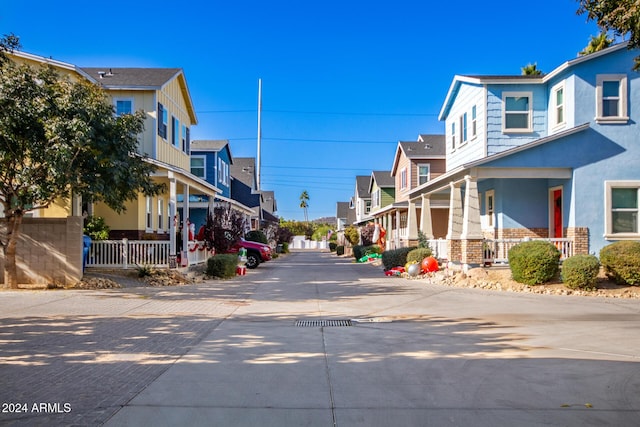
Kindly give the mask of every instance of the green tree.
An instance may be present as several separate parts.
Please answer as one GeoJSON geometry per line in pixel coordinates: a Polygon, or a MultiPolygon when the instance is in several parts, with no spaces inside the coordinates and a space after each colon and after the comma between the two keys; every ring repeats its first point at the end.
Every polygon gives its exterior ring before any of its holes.
{"type": "Polygon", "coordinates": [[[602,32],[596,36],[591,36],[589,44],[578,54],[582,56],[590,54],[604,49],[612,45],[613,39],[609,38],[606,32],[602,32]]]}
{"type": "Polygon", "coordinates": [[[538,76],[543,74],[542,71],[537,68],[537,63],[533,63],[533,64],[530,63],[523,67],[521,67],[521,74],[524,75],[531,75],[538,76]]]}
{"type": "MultiPolygon", "coordinates": [[[[579,6],[577,14],[587,14],[587,19],[595,21],[602,31],[607,32],[611,31],[617,36],[624,37],[629,36],[629,49],[640,47],[640,3],[636,0],[578,0],[579,6]]],[[[640,70],[640,56],[636,56],[633,70],[640,70]]]]}
{"type": "Polygon", "coordinates": [[[11,288],[17,288],[16,248],[23,218],[27,212],[46,208],[58,200],[68,199],[72,193],[90,201],[102,201],[117,212],[125,211],[125,201],[137,199],[139,192],[151,196],[161,193],[165,187],[154,182],[151,177],[154,167],[137,153],[137,135],[144,130],[144,113],[140,112],[116,117],[114,108],[106,94],[100,87],[85,81],[73,82],[59,76],[51,66],[34,67],[16,63],[5,53],[18,46],[16,38],[5,36],[1,41],[0,82],[0,185],[0,197],[7,223],[6,233],[0,237],[0,243],[5,259],[4,284],[11,288]]]}
{"type": "Polygon", "coordinates": [[[308,222],[308,206],[309,196],[308,192],[305,190],[301,193],[300,198],[300,208],[302,208],[304,213],[305,222],[308,222]]]}

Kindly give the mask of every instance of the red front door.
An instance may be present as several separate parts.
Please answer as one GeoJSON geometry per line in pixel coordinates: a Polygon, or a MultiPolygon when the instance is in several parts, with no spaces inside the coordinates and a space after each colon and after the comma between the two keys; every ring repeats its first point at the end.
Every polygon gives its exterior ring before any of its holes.
{"type": "Polygon", "coordinates": [[[557,189],[553,191],[552,197],[553,199],[552,215],[553,221],[553,238],[563,238],[563,231],[562,208],[562,189],[557,189]]]}

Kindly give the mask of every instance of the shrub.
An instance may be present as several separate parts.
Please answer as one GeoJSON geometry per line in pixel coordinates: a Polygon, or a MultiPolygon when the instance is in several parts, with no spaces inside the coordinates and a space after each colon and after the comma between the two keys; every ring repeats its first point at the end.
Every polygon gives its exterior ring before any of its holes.
{"type": "Polygon", "coordinates": [[[252,230],[248,232],[247,232],[245,236],[245,239],[249,241],[257,242],[265,244],[268,244],[268,240],[264,232],[260,230],[252,230]]]}
{"type": "Polygon", "coordinates": [[[407,247],[405,248],[400,248],[392,250],[388,250],[382,253],[382,263],[386,271],[394,267],[399,266],[404,266],[407,262],[407,254],[417,248],[413,247],[407,247]]]}
{"type": "Polygon", "coordinates": [[[344,255],[345,251],[345,249],[343,245],[340,245],[336,247],[336,254],[339,256],[344,255]]]}
{"type": "Polygon", "coordinates": [[[513,279],[518,282],[531,285],[544,283],[550,280],[557,274],[559,267],[560,251],[550,242],[536,240],[521,243],[511,248],[508,255],[508,259],[513,279]]]}
{"type": "Polygon", "coordinates": [[[231,254],[217,254],[207,260],[207,265],[206,274],[209,276],[223,278],[230,278],[235,276],[238,259],[237,255],[231,254]]]}
{"type": "Polygon", "coordinates": [[[344,231],[344,235],[348,242],[353,246],[358,244],[359,240],[359,234],[358,229],[354,226],[347,226],[344,231]]]}
{"type": "Polygon", "coordinates": [[[353,255],[356,260],[364,256],[364,250],[365,246],[361,245],[354,245],[352,249],[353,255]]]}
{"type": "Polygon", "coordinates": [[[335,252],[338,245],[336,244],[338,243],[333,242],[329,242],[329,248],[331,252],[335,252]]]}
{"type": "Polygon", "coordinates": [[[562,280],[567,287],[574,288],[591,288],[596,286],[596,282],[599,271],[600,265],[598,258],[592,255],[575,255],[564,260],[562,267],[562,280]]]}
{"type": "Polygon", "coordinates": [[[110,228],[106,223],[104,218],[99,216],[89,216],[85,219],[85,223],[83,233],[91,237],[92,240],[106,240],[109,238],[109,234],[110,228]]]}
{"type": "Polygon", "coordinates": [[[625,285],[640,285],[640,241],[620,241],[611,244],[601,249],[600,254],[600,261],[608,277],[613,280],[618,284],[625,285]]]}
{"type": "Polygon", "coordinates": [[[420,247],[415,249],[414,249],[407,254],[407,262],[415,262],[419,264],[421,263],[423,259],[428,257],[432,255],[432,252],[430,248],[420,247]]]}
{"type": "Polygon", "coordinates": [[[290,252],[289,247],[289,243],[287,242],[282,243],[283,247],[282,248],[282,253],[286,253],[285,254],[290,252]]]}

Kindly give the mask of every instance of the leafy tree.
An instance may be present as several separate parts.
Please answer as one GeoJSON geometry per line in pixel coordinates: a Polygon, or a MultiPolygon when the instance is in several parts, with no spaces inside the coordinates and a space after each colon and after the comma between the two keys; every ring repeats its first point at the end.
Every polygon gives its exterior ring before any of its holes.
{"type": "Polygon", "coordinates": [[[2,39],[0,53],[4,58],[0,63],[0,165],[0,197],[7,223],[6,233],[0,237],[0,243],[5,259],[4,284],[11,288],[17,288],[16,250],[23,218],[27,212],[46,208],[58,200],[67,200],[73,193],[89,201],[102,201],[117,212],[125,211],[125,201],[137,199],[139,192],[151,196],[161,193],[165,187],[154,182],[151,177],[154,167],[136,152],[138,144],[137,135],[144,130],[144,115],[142,111],[116,117],[114,107],[105,92],[98,86],[85,81],[73,82],[61,77],[51,66],[34,67],[15,63],[5,53],[18,44],[15,38],[6,36],[2,39]]]}
{"type": "Polygon", "coordinates": [[[532,65],[531,63],[521,68],[521,74],[524,75],[531,75],[538,76],[543,74],[542,71],[537,68],[537,63],[533,63],[532,65]]]}
{"type": "Polygon", "coordinates": [[[300,207],[303,209],[304,213],[305,222],[308,222],[308,206],[309,196],[308,192],[305,190],[301,193],[300,198],[300,207]]]}
{"type": "Polygon", "coordinates": [[[355,226],[351,225],[347,227],[346,227],[344,231],[344,235],[347,241],[353,246],[357,245],[359,242],[359,234],[358,230],[355,226]]]}
{"type": "Polygon", "coordinates": [[[373,237],[375,232],[375,226],[373,223],[369,223],[365,226],[361,227],[360,231],[360,235],[362,240],[362,242],[361,242],[363,246],[369,246],[378,243],[373,241],[373,237]]]}
{"type": "MultiPolygon", "coordinates": [[[[640,47],[640,3],[636,0],[578,0],[579,6],[577,14],[587,14],[587,20],[594,20],[603,32],[612,31],[615,35],[623,37],[629,35],[629,49],[640,47]]],[[[640,56],[636,56],[633,70],[640,70],[640,56]]]]}
{"type": "Polygon", "coordinates": [[[609,38],[606,32],[602,32],[596,36],[591,36],[589,44],[578,54],[582,56],[590,54],[604,49],[612,45],[613,39],[609,38]]]}

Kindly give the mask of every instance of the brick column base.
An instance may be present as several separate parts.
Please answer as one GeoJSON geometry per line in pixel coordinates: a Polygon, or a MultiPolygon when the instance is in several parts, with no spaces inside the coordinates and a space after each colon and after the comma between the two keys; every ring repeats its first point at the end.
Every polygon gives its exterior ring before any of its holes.
{"type": "Polygon", "coordinates": [[[462,251],[461,240],[456,240],[450,239],[446,242],[448,242],[448,260],[452,262],[461,262],[462,256],[462,251]]]}
{"type": "Polygon", "coordinates": [[[475,266],[479,266],[483,265],[483,247],[484,239],[469,239],[467,240],[461,240],[461,262],[466,265],[475,266]]]}
{"type": "Polygon", "coordinates": [[[566,227],[566,238],[573,239],[574,245],[574,254],[589,254],[589,231],[587,227],[566,227]]]}

